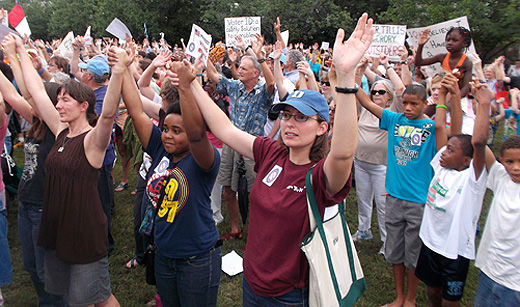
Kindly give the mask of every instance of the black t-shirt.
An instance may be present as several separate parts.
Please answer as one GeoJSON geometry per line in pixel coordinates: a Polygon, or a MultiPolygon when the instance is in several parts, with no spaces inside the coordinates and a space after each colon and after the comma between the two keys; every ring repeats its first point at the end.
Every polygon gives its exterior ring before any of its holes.
{"type": "Polygon", "coordinates": [[[25,162],[23,171],[18,188],[18,199],[24,203],[41,207],[43,202],[45,174],[45,161],[49,152],[55,141],[55,135],[48,129],[42,142],[38,144],[35,139],[28,139],[24,146],[25,158],[25,162]]]}

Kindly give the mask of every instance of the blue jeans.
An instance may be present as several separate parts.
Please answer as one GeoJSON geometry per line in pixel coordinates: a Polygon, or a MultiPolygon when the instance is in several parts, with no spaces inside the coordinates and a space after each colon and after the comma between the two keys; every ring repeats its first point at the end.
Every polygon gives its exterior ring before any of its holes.
{"type": "MultiPolygon", "coordinates": [[[[12,270],[10,258],[8,242],[7,235],[8,228],[7,221],[7,211],[4,209],[0,211],[0,287],[11,283],[12,279],[12,270]]],[[[0,207],[2,207],[1,200],[0,202],[0,207]]]]}
{"type": "Polygon", "coordinates": [[[274,297],[265,297],[254,293],[244,277],[243,280],[243,307],[267,307],[300,306],[306,307],[310,305],[308,301],[309,296],[308,287],[304,289],[296,288],[289,292],[280,296],[274,297]]]}
{"type": "Polygon", "coordinates": [[[520,306],[520,292],[511,289],[503,286],[497,283],[490,278],[482,272],[480,271],[479,282],[475,297],[474,307],[491,307],[495,306],[499,307],[504,306],[520,306]]]}
{"type": "Polygon", "coordinates": [[[221,248],[215,248],[204,254],[183,259],[174,259],[162,256],[159,251],[156,252],[155,259],[155,273],[157,289],[163,306],[167,307],[174,306],[192,307],[207,306],[216,306],[221,267],[221,248]]]}
{"type": "Polygon", "coordinates": [[[37,206],[31,205],[18,201],[18,229],[23,262],[25,270],[29,273],[38,297],[38,306],[66,306],[62,297],[47,293],[44,289],[44,265],[43,261],[44,253],[44,249],[37,245],[39,231],[42,212],[42,208],[37,206]]]}

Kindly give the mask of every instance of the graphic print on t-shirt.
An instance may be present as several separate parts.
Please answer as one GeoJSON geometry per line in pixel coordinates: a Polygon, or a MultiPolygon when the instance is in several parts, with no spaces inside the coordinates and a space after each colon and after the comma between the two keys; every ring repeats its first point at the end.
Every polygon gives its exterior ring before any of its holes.
{"type": "Polygon", "coordinates": [[[147,188],[147,195],[153,206],[157,208],[158,203],[162,191],[164,188],[164,196],[157,213],[158,218],[165,218],[168,223],[173,223],[175,217],[185,205],[189,194],[188,191],[188,184],[185,176],[181,169],[177,168],[168,168],[170,164],[170,160],[166,157],[164,157],[154,170],[148,181],[147,188]]]}
{"type": "Polygon", "coordinates": [[[26,143],[24,147],[25,157],[25,166],[21,177],[21,181],[27,181],[31,180],[33,176],[36,172],[38,165],[37,159],[39,144],[29,142],[27,143],[26,143]]]}
{"type": "Polygon", "coordinates": [[[394,129],[394,136],[401,138],[398,146],[394,146],[394,155],[395,155],[397,164],[400,165],[406,166],[407,162],[413,160],[417,159],[419,156],[419,151],[411,148],[413,146],[420,146],[425,143],[428,138],[432,133],[426,129],[431,128],[432,124],[430,123],[425,123],[422,128],[411,126],[395,124],[394,129]]]}
{"type": "Polygon", "coordinates": [[[441,185],[440,182],[439,178],[437,178],[434,183],[430,185],[427,196],[427,199],[426,203],[430,208],[438,210],[442,212],[446,212],[445,208],[440,208],[436,206],[435,202],[437,194],[441,195],[441,196],[445,197],[448,191],[448,190],[441,185]]]}
{"type": "Polygon", "coordinates": [[[281,166],[277,165],[275,165],[267,175],[263,178],[262,182],[268,186],[272,186],[272,185],[276,180],[281,173],[281,172],[283,169],[281,166]]]}

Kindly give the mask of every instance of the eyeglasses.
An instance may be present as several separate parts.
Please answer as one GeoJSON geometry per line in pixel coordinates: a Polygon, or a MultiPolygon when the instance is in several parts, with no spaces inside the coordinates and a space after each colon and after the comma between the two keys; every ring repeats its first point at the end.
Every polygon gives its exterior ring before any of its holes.
{"type": "Polygon", "coordinates": [[[302,114],[301,113],[293,114],[287,112],[281,111],[279,114],[279,118],[282,120],[286,121],[290,120],[291,117],[293,117],[296,122],[305,122],[310,118],[318,121],[318,119],[302,114]]]}
{"type": "Polygon", "coordinates": [[[387,91],[385,90],[372,90],[371,93],[373,95],[380,94],[378,95],[383,95],[387,93],[387,91]]]}
{"type": "Polygon", "coordinates": [[[321,83],[322,87],[323,85],[331,87],[330,86],[330,82],[322,81],[321,83]]]}

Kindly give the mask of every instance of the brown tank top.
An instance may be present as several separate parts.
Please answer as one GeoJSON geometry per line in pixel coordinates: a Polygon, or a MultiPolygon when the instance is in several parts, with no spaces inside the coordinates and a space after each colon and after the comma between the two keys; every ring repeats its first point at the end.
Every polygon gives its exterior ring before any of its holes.
{"type": "Polygon", "coordinates": [[[97,188],[100,171],[91,166],[85,154],[84,141],[87,132],[72,138],[67,138],[68,128],[60,133],[47,157],[45,165],[45,187],[42,216],[38,244],[48,249],[54,249],[58,258],[68,263],[75,264],[83,264],[93,262],[103,258],[108,254],[107,219],[102,209],[101,203],[97,188]]]}

